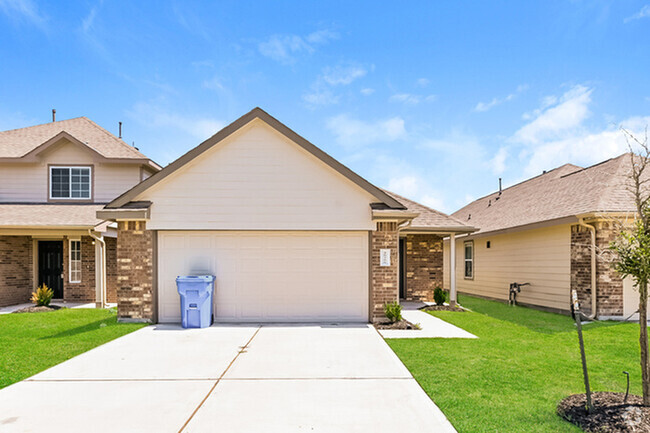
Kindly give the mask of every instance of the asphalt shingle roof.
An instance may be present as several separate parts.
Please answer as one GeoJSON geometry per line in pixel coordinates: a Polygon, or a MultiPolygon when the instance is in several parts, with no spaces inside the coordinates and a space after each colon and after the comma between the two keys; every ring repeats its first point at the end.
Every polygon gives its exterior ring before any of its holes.
{"type": "Polygon", "coordinates": [[[413,219],[410,227],[416,229],[420,228],[424,229],[437,228],[451,228],[455,227],[466,228],[470,228],[474,225],[463,222],[456,218],[431,208],[394,193],[384,190],[385,192],[393,197],[405,206],[406,206],[408,211],[419,213],[417,217],[413,219]]]}
{"type": "Polygon", "coordinates": [[[96,217],[96,211],[103,209],[103,204],[86,204],[82,205],[54,204],[0,204],[0,227],[21,227],[38,228],[39,226],[58,227],[86,227],[91,228],[103,221],[96,217]]]}
{"type": "Polygon", "coordinates": [[[633,198],[628,186],[628,177],[631,170],[630,154],[626,153],[620,156],[586,168],[567,164],[503,190],[501,194],[496,192],[475,201],[453,213],[452,216],[479,229],[478,233],[489,232],[593,212],[633,212],[635,208],[633,198]]]}
{"type": "Polygon", "coordinates": [[[0,158],[20,158],[62,132],[66,132],[91,148],[106,158],[149,159],[144,155],[86,117],[79,117],[71,119],[0,132],[0,158]]]}

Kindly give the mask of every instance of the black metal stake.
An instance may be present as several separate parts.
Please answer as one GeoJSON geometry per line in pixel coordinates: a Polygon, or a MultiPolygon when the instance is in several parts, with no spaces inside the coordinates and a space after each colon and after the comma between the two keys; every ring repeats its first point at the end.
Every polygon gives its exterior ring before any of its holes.
{"type": "Polygon", "coordinates": [[[629,394],[629,389],[630,383],[629,372],[625,371],[623,371],[623,375],[624,373],[627,377],[627,384],[626,393],[624,399],[624,403],[627,403],[628,398],[629,394]]]}
{"type": "Polygon", "coordinates": [[[581,313],[579,308],[579,304],[576,290],[573,290],[572,293],[574,313],[578,334],[581,354],[582,366],[584,379],[586,392],[586,407],[587,413],[591,413],[593,411],[593,407],[591,399],[591,394],[588,375],[586,360],[586,356],[584,346],[581,323],[581,313]]]}

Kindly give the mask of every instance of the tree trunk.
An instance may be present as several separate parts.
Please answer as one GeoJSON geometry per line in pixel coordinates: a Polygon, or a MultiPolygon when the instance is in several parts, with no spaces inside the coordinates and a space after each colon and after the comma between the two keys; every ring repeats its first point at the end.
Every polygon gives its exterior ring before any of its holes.
{"type": "Polygon", "coordinates": [[[642,377],[643,403],[644,406],[650,406],[650,364],[647,320],[648,290],[648,285],[647,281],[640,281],[639,288],[640,301],[639,310],[640,340],[641,361],[642,377]]]}

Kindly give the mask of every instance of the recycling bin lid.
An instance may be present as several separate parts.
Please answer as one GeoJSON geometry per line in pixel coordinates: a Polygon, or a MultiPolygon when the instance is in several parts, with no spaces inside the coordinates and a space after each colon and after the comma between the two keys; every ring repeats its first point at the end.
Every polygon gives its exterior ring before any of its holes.
{"type": "Polygon", "coordinates": [[[213,275],[201,275],[197,276],[177,276],[176,281],[179,282],[179,281],[184,282],[195,282],[200,281],[211,282],[215,280],[217,278],[213,275]]]}

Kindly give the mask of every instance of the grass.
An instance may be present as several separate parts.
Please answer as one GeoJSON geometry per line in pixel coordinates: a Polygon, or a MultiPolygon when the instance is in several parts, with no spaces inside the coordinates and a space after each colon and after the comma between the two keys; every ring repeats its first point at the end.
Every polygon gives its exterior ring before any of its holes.
{"type": "Polygon", "coordinates": [[[62,309],[58,311],[34,313],[10,314],[0,315],[0,389],[24,379],[102,344],[141,328],[144,324],[127,324],[117,323],[115,311],[98,309],[62,309]]]}
{"type": "MultiPolygon", "coordinates": [[[[446,415],[459,432],[580,432],[581,430],[557,416],[555,410],[559,401],[569,395],[584,392],[578,340],[574,322],[569,317],[467,296],[463,296],[460,303],[474,312],[430,312],[435,316],[460,327],[478,336],[478,340],[444,339],[392,339],[387,341],[424,389],[446,415]]],[[[639,360],[638,323],[597,322],[583,326],[590,380],[592,390],[625,392],[626,382],[623,370],[630,372],[631,394],[641,394],[641,377],[639,360]]]]}

